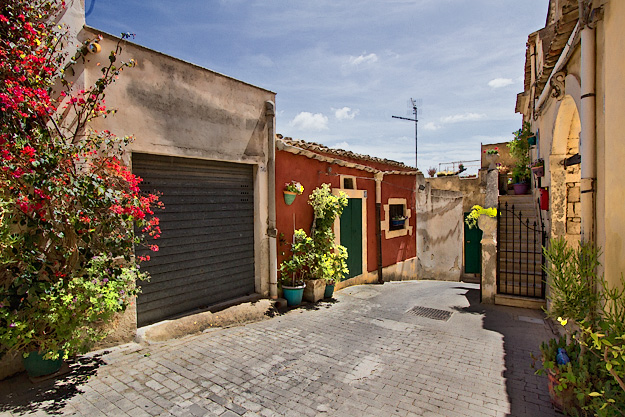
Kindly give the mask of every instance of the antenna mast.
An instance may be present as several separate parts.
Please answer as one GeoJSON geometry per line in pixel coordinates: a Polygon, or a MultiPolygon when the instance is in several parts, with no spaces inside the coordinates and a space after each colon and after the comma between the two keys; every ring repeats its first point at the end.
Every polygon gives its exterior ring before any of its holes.
{"type": "Polygon", "coordinates": [[[418,171],[418,111],[419,113],[417,101],[411,98],[409,104],[412,108],[412,111],[414,118],[410,118],[395,116],[391,116],[393,118],[410,121],[414,121],[415,125],[415,167],[418,171]]]}

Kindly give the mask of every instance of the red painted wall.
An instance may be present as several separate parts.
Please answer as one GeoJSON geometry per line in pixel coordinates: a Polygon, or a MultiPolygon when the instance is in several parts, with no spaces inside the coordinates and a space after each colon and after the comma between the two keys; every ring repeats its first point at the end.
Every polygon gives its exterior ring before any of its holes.
{"type": "MultiPolygon", "coordinates": [[[[414,234],[387,239],[386,240],[384,231],[382,237],[382,250],[383,266],[385,267],[416,256],[416,218],[415,195],[414,191],[415,187],[416,176],[412,175],[385,175],[382,184],[382,205],[388,204],[388,198],[406,198],[406,209],[411,211],[411,216],[408,221],[411,226],[414,234]]],[[[382,206],[382,217],[384,221],[384,210],[382,206]]]]}
{"type": "MultiPolygon", "coordinates": [[[[301,228],[309,233],[313,218],[312,208],[308,203],[308,197],[313,190],[324,183],[329,183],[332,188],[340,188],[340,175],[348,175],[356,177],[356,189],[367,191],[367,233],[368,249],[367,266],[369,271],[375,271],[377,267],[377,246],[375,208],[375,183],[372,173],[319,161],[304,156],[276,150],[276,217],[278,233],[283,234],[285,241],[291,243],[294,230],[301,228]],[[300,182],[304,187],[304,193],[298,196],[290,206],[285,203],[283,195],[285,184],[294,180],[300,182]]],[[[416,214],[414,199],[415,175],[389,175],[384,177],[382,185],[382,204],[386,204],[389,198],[407,198],[407,208],[413,210],[410,223],[413,227],[413,234],[386,240],[382,235],[383,266],[388,266],[416,256],[415,241],[416,226],[415,222],[416,214]]],[[[389,171],[398,169],[393,166],[359,160],[353,160],[361,165],[375,165],[375,168],[389,171]]],[[[288,246],[281,246],[278,240],[278,266],[288,255],[288,246]]],[[[385,212],[382,208],[382,220],[385,212]]]]}

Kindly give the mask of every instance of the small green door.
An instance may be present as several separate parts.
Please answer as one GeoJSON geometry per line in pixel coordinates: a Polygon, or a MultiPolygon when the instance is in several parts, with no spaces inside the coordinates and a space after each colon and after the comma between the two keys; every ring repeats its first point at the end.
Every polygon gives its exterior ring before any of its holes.
{"type": "Polygon", "coordinates": [[[340,218],[340,244],[346,247],[348,252],[347,264],[349,272],[346,278],[362,275],[362,200],[358,198],[349,198],[347,207],[344,209],[340,218]]]}
{"type": "MultiPolygon", "coordinates": [[[[465,273],[481,273],[481,247],[482,231],[477,226],[471,230],[465,223],[464,226],[464,257],[465,273]]],[[[465,219],[469,213],[468,212],[463,214],[465,219]]]]}

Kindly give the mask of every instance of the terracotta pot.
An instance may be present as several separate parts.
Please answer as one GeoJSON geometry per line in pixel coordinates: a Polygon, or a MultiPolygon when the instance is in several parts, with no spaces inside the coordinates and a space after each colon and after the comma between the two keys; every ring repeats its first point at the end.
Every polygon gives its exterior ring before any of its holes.
{"type": "Polygon", "coordinates": [[[569,385],[567,388],[561,391],[557,388],[560,384],[558,376],[550,369],[549,369],[547,374],[549,382],[548,384],[550,399],[555,408],[568,414],[571,411],[577,408],[575,402],[576,398],[573,387],[569,385]]]}
{"type": "Polygon", "coordinates": [[[526,183],[515,183],[517,184],[513,184],[515,195],[522,195],[527,194],[527,193],[529,189],[529,185],[526,183]]]}

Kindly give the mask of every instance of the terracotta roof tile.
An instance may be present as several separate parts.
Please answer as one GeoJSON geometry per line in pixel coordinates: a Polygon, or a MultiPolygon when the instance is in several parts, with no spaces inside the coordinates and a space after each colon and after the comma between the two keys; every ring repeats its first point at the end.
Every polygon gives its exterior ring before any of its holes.
{"type": "Polygon", "coordinates": [[[415,168],[397,161],[360,154],[340,149],[330,148],[324,145],[312,142],[309,142],[301,140],[297,140],[277,134],[277,139],[291,146],[293,146],[313,152],[322,154],[335,156],[341,158],[347,158],[362,161],[379,163],[405,170],[415,171],[415,168]]]}

